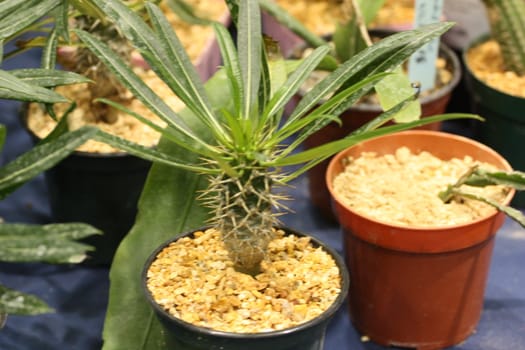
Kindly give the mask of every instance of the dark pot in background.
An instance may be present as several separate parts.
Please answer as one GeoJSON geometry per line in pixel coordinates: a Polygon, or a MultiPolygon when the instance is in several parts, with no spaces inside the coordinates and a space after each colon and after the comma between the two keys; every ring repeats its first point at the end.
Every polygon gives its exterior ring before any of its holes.
{"type": "MultiPolygon", "coordinates": [[[[88,237],[83,241],[93,246],[95,250],[89,252],[84,264],[95,265],[110,265],[117,248],[122,240],[134,224],[137,211],[138,201],[152,163],[142,159],[123,152],[119,153],[94,153],[75,151],[55,166],[43,173],[47,188],[52,222],[81,222],[89,224],[103,231],[102,235],[88,237]]],[[[29,128],[27,122],[28,105],[23,105],[20,115],[23,124],[35,143],[39,143],[40,139],[29,128]]]]}
{"type": "Polygon", "coordinates": [[[113,154],[94,154],[83,152],[75,152],[54,167],[45,172],[45,180],[48,187],[52,217],[54,222],[82,222],[90,224],[103,231],[103,235],[86,238],[85,242],[94,246],[96,250],[90,253],[86,263],[107,265],[111,264],[115,252],[121,241],[131,228],[134,222],[137,211],[137,203],[150,168],[152,163],[125,153],[113,154]]]}
{"type": "MultiPolygon", "coordinates": [[[[493,150],[471,139],[442,132],[414,130],[371,139],[337,154],[329,164],[326,180],[332,196],[336,213],[344,234],[345,256],[352,284],[349,294],[349,309],[352,322],[360,332],[381,345],[425,349],[441,349],[461,342],[474,332],[481,315],[485,289],[496,233],[505,220],[504,213],[498,212],[467,224],[432,228],[392,225],[355,212],[340,201],[332,186],[332,179],[344,169],[344,159],[351,155],[357,157],[361,152],[393,153],[399,146],[406,146],[412,150],[427,151],[442,159],[447,159],[469,155],[476,159],[510,170],[509,164],[493,150]]],[[[507,196],[506,203],[510,202],[514,191],[507,196]]]]}
{"type": "MultiPolygon", "coordinates": [[[[153,299],[146,285],[146,274],[149,267],[160,251],[170,243],[182,237],[193,235],[191,231],[166,242],[154,251],[146,261],[142,276],[142,284],[146,298],[163,326],[166,334],[167,347],[174,349],[197,350],[286,350],[323,350],[324,339],[326,328],[335,313],[345,301],[349,285],[349,277],[344,261],[334,250],[312,236],[311,243],[322,248],[333,257],[341,273],[341,293],[330,307],[318,317],[298,326],[277,331],[258,333],[234,333],[215,330],[196,326],[172,316],[162,309],[153,299]]],[[[306,236],[305,234],[286,228],[282,228],[288,233],[300,236],[306,236]]]]}
{"type": "MultiPolygon", "coordinates": [[[[476,77],[472,70],[469,68],[466,56],[468,49],[487,40],[489,36],[484,36],[474,41],[465,51],[463,56],[466,64],[465,77],[469,91],[473,112],[485,118],[484,122],[476,123],[476,128],[474,132],[474,137],[484,143],[493,148],[504,156],[514,168],[520,170],[525,168],[525,159],[521,151],[525,146],[525,98],[511,95],[493,88],[488,85],[476,77]]],[[[513,205],[521,208],[525,208],[525,193],[518,193],[514,198],[512,202],[513,205]]]]}
{"type": "MultiPolygon", "coordinates": [[[[367,122],[378,116],[382,111],[379,105],[362,104],[353,106],[340,116],[343,125],[332,123],[315,133],[305,140],[304,144],[306,148],[312,148],[334,140],[341,139],[367,122]]],[[[457,55],[445,45],[441,43],[440,48],[439,55],[447,60],[447,65],[452,69],[453,77],[449,83],[441,88],[427,95],[420,98],[422,117],[445,113],[449,101],[453,90],[461,79],[461,67],[457,55]]],[[[325,175],[330,160],[328,159],[311,168],[307,173],[310,198],[312,202],[319,210],[322,215],[331,220],[335,220],[330,203],[330,194],[326,186],[325,175]]],[[[439,130],[441,127],[441,123],[434,123],[418,128],[429,130],[439,130]]]]}

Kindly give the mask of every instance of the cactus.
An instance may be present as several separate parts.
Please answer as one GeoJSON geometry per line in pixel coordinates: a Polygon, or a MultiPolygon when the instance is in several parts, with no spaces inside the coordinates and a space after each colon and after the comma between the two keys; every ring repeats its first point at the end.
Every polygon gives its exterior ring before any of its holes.
{"type": "Polygon", "coordinates": [[[486,8],[492,36],[498,43],[500,47],[506,69],[514,72],[519,75],[525,75],[525,2],[522,0],[482,0],[486,8]]]}

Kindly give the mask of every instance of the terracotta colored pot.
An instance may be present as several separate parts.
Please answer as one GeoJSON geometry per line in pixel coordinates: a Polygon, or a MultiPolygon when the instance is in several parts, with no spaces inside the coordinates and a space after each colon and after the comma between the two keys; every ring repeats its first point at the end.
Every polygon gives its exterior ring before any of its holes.
{"type": "MultiPolygon", "coordinates": [[[[379,105],[363,104],[353,106],[340,116],[343,125],[331,123],[306,139],[304,144],[306,148],[312,148],[344,137],[379,115],[382,111],[379,105]]],[[[444,45],[440,45],[440,57],[446,58],[448,66],[453,70],[453,77],[449,83],[438,90],[420,98],[422,117],[445,113],[447,105],[450,99],[452,91],[459,81],[461,76],[461,67],[456,54],[444,45]]],[[[334,219],[330,206],[330,195],[325,184],[325,173],[330,160],[326,160],[309,170],[307,174],[309,182],[309,188],[310,198],[312,202],[327,219],[334,219]]],[[[439,130],[442,123],[433,123],[421,127],[418,129],[435,130],[439,130]]]]}
{"type": "MultiPolygon", "coordinates": [[[[468,224],[431,228],[406,227],[388,224],[354,212],[340,201],[332,186],[332,179],[343,170],[343,160],[349,156],[357,156],[364,151],[372,151],[382,154],[391,153],[403,144],[414,151],[428,151],[443,159],[469,155],[476,159],[510,170],[510,165],[493,150],[475,141],[456,135],[433,131],[420,131],[414,130],[373,139],[339,153],[330,163],[326,177],[327,184],[333,199],[334,208],[343,230],[346,260],[352,284],[349,294],[350,316],[356,328],[378,344],[424,349],[439,349],[459,343],[473,333],[480,317],[495,235],[505,218],[503,213],[498,212],[468,224]]],[[[513,190],[506,199],[507,204],[513,196],[513,190]]]]}

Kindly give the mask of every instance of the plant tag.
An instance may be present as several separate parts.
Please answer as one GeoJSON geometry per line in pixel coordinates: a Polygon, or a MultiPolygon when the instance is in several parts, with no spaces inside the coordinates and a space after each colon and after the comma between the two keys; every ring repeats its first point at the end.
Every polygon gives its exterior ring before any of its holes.
{"type": "MultiPolygon", "coordinates": [[[[408,71],[409,79],[413,82],[419,82],[421,85],[421,91],[432,89],[434,87],[436,76],[436,60],[438,56],[439,42],[439,37],[419,49],[410,58],[408,71]]],[[[424,25],[439,22],[443,8],[443,0],[415,0],[415,10],[414,29],[424,25]]]]}

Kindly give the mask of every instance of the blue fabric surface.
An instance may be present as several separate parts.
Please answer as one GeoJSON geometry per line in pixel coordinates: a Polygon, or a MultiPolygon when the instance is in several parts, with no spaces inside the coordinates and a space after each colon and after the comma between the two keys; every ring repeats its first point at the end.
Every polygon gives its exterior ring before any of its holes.
{"type": "MultiPolygon", "coordinates": [[[[82,350],[101,349],[101,335],[107,302],[109,284],[107,268],[76,265],[12,264],[0,263],[0,282],[8,287],[36,294],[44,299],[55,309],[55,313],[32,317],[9,316],[6,326],[0,332],[0,350],[44,350],[69,349],[82,350]]],[[[525,231],[508,219],[498,234],[486,293],[484,310],[476,332],[466,341],[452,349],[471,350],[516,350],[525,349],[525,253],[525,231]]],[[[306,178],[302,177],[294,183],[293,192],[294,201],[289,203],[294,212],[282,218],[285,225],[311,234],[326,242],[342,254],[341,234],[337,225],[321,219],[308,201],[306,178]]],[[[0,202],[0,216],[9,222],[47,223],[50,219],[43,177],[39,177],[19,189],[5,200],[0,202]]],[[[328,328],[325,346],[325,350],[364,350],[385,349],[370,342],[361,342],[360,337],[349,321],[346,304],[339,311],[328,328]]],[[[0,122],[8,126],[8,137],[5,148],[0,157],[0,164],[4,164],[31,147],[31,141],[18,120],[19,103],[0,101],[0,122]]]]}

